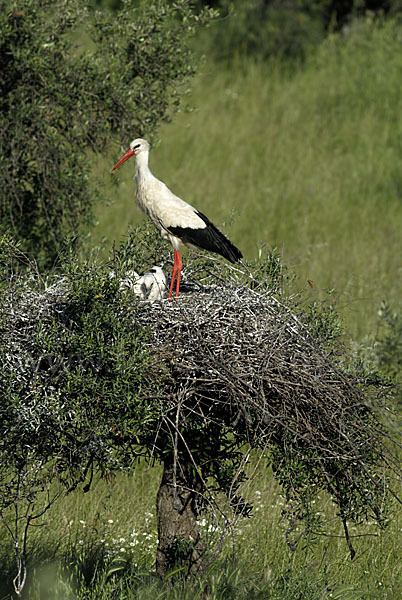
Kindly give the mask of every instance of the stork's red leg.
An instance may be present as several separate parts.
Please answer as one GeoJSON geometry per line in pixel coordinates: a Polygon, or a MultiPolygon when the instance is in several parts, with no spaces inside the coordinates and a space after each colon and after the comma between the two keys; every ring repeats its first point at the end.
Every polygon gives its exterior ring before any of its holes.
{"type": "Polygon", "coordinates": [[[179,295],[180,280],[182,268],[182,262],[181,257],[179,252],[178,250],[176,255],[177,259],[176,261],[177,275],[176,294],[176,299],[179,295]]]}
{"type": "Polygon", "coordinates": [[[170,290],[168,298],[171,299],[172,295],[173,288],[174,282],[176,276],[177,270],[177,251],[178,250],[174,249],[174,262],[173,266],[172,277],[170,286],[170,290]]]}

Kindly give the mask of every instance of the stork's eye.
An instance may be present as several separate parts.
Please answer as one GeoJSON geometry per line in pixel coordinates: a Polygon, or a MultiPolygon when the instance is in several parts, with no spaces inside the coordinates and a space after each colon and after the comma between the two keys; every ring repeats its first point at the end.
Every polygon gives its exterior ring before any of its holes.
{"type": "Polygon", "coordinates": [[[138,148],[140,148],[141,144],[139,144],[141,143],[137,144],[133,147],[133,151],[134,150],[138,148]]]}

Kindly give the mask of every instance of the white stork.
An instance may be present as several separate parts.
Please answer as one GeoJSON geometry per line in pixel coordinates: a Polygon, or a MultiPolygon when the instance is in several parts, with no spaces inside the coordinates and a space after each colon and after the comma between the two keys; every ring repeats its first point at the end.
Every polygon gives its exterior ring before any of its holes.
{"type": "Polygon", "coordinates": [[[139,138],[131,142],[130,147],[115,165],[112,170],[113,171],[131,157],[136,156],[135,172],[136,190],[136,201],[141,209],[147,214],[160,233],[163,238],[171,242],[174,250],[174,262],[169,297],[171,298],[175,279],[177,274],[176,298],[179,294],[180,279],[182,268],[182,262],[179,250],[180,243],[190,248],[204,249],[221,255],[232,263],[236,263],[242,258],[242,254],[216,227],[207,217],[193,207],[171,192],[167,186],[153,175],[148,166],[148,161],[150,145],[146,140],[139,138]]]}

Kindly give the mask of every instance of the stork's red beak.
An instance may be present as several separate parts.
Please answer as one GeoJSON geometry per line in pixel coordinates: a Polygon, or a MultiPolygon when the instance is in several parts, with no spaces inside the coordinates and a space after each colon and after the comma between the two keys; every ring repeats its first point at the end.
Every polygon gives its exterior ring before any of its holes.
{"type": "Polygon", "coordinates": [[[112,169],[112,171],[113,171],[130,158],[135,154],[134,150],[131,149],[131,148],[126,151],[126,152],[114,166],[112,169]]]}

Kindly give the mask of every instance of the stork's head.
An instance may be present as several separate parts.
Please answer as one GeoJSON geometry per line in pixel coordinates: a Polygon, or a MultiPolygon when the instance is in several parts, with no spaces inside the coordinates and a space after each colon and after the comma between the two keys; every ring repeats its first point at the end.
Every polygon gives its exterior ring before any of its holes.
{"type": "Polygon", "coordinates": [[[130,147],[126,152],[115,165],[112,169],[113,172],[116,169],[127,160],[133,156],[144,152],[148,153],[150,146],[146,140],[141,138],[137,138],[130,143],[130,147]]]}

